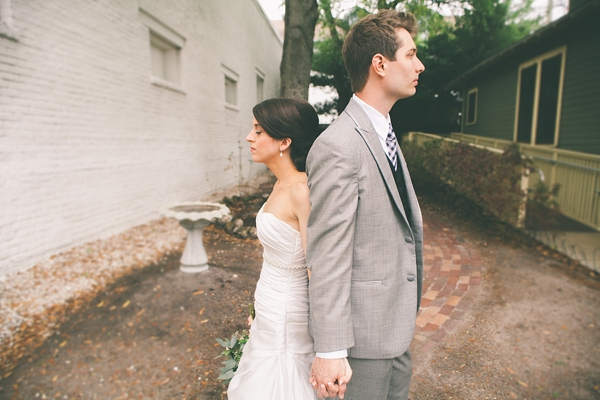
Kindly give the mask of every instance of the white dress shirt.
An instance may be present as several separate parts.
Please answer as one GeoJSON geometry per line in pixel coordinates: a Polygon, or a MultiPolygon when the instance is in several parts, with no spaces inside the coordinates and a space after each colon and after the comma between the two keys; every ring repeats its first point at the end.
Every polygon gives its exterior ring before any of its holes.
{"type": "Polygon", "coordinates": [[[386,142],[387,134],[388,134],[391,121],[389,113],[385,116],[354,94],[353,98],[362,108],[365,112],[369,118],[375,130],[378,135],[379,140],[384,152],[389,158],[387,145],[386,142]]]}
{"type": "MultiPolygon", "coordinates": [[[[387,148],[386,139],[391,121],[389,114],[385,116],[354,94],[353,95],[353,99],[360,105],[367,115],[371,122],[379,138],[380,143],[385,153],[389,159],[387,148]]],[[[334,359],[345,358],[349,355],[347,349],[343,349],[337,351],[320,353],[320,352],[315,353],[317,357],[325,359],[334,359]]]]}

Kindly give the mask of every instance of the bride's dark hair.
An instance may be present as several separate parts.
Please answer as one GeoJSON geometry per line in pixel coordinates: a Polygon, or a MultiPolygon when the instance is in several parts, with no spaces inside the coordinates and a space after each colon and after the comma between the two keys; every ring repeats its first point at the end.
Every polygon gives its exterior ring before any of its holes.
{"type": "Polygon", "coordinates": [[[275,139],[291,138],[290,153],[293,162],[297,170],[301,172],[305,172],[306,157],[312,144],[320,132],[318,115],[313,107],[307,102],[302,100],[285,98],[273,98],[264,101],[253,107],[253,115],[266,134],[275,139]]]}

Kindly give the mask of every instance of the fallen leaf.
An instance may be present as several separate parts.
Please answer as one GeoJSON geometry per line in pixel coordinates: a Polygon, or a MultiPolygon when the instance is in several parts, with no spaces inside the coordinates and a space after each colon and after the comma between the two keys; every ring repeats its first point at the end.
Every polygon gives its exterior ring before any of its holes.
{"type": "Polygon", "coordinates": [[[62,348],[63,347],[67,344],[67,340],[64,341],[58,346],[62,348]]]}
{"type": "Polygon", "coordinates": [[[203,290],[200,290],[195,292],[194,291],[193,296],[194,296],[202,294],[204,294],[204,291],[203,290]]]}
{"type": "Polygon", "coordinates": [[[156,382],[152,385],[155,386],[160,386],[165,384],[169,382],[170,380],[170,378],[166,378],[165,380],[156,382]]]}
{"type": "Polygon", "coordinates": [[[202,308],[199,312],[198,316],[199,315],[202,315],[204,313],[205,309],[206,308],[202,308]]]}
{"type": "Polygon", "coordinates": [[[516,374],[515,371],[508,367],[506,369],[509,373],[514,374],[516,374]]]}
{"type": "Polygon", "coordinates": [[[205,319],[205,320],[200,321],[200,324],[203,324],[209,321],[209,319],[205,319]]]}
{"type": "Polygon", "coordinates": [[[526,383],[519,380],[516,381],[521,385],[525,387],[528,387],[528,383],[527,385],[526,383]]]}
{"type": "Polygon", "coordinates": [[[145,309],[143,309],[137,313],[136,316],[138,316],[142,315],[145,311],[145,309]]]}
{"type": "Polygon", "coordinates": [[[509,393],[509,394],[511,398],[516,399],[518,398],[516,394],[512,392],[509,393]]]}
{"type": "Polygon", "coordinates": [[[52,382],[54,382],[58,379],[58,375],[57,375],[52,378],[52,382]]]}
{"type": "Polygon", "coordinates": [[[567,327],[564,325],[562,325],[561,328],[565,330],[567,330],[567,327]]]}
{"type": "Polygon", "coordinates": [[[102,307],[104,305],[104,301],[102,301],[96,305],[98,306],[96,307],[102,307]]]}
{"type": "Polygon", "coordinates": [[[122,306],[122,308],[124,308],[128,307],[129,303],[130,305],[130,300],[127,300],[122,306]]]}

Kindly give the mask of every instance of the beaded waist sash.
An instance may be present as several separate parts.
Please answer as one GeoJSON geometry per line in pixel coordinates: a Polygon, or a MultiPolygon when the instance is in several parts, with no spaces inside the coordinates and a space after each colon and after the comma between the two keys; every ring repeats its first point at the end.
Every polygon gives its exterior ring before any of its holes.
{"type": "Polygon", "coordinates": [[[289,264],[285,264],[277,263],[272,260],[264,254],[263,255],[263,259],[265,263],[271,266],[276,268],[288,270],[292,270],[303,269],[307,267],[307,263],[289,264]]]}

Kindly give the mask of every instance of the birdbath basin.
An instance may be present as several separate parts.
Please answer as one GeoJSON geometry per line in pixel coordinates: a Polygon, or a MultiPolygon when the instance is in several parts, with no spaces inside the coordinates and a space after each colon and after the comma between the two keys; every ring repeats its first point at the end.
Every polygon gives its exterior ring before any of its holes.
{"type": "Polygon", "coordinates": [[[224,205],[219,203],[203,202],[190,202],[176,205],[167,209],[162,215],[177,219],[182,227],[186,229],[187,233],[187,237],[185,247],[181,259],[180,271],[191,273],[197,273],[207,271],[209,267],[208,262],[208,258],[202,241],[203,229],[207,226],[214,220],[229,214],[230,210],[224,205]]]}

